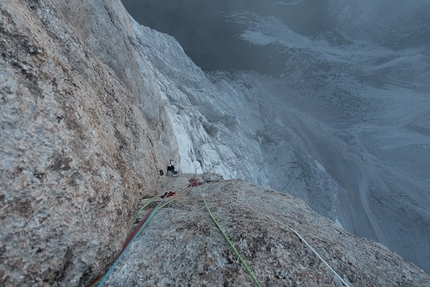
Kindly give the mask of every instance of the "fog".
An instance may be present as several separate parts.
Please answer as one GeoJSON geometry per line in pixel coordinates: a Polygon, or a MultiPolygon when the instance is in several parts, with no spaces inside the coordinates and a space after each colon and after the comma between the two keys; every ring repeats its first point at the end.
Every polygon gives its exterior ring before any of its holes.
{"type": "Polygon", "coordinates": [[[294,32],[311,37],[317,37],[324,33],[326,39],[335,43],[343,43],[348,38],[373,41],[393,49],[401,49],[428,45],[430,37],[429,2],[425,0],[413,0],[409,1],[397,0],[392,1],[354,0],[345,1],[341,0],[206,0],[199,1],[187,0],[176,1],[165,0],[122,0],[123,3],[135,20],[142,24],[175,37],[193,61],[205,71],[224,70],[254,70],[259,72],[273,74],[273,70],[279,71],[281,63],[287,58],[282,53],[275,53],[279,48],[275,45],[257,46],[251,45],[237,36],[246,28],[246,24],[227,20],[230,13],[251,12],[262,17],[274,16],[294,32]]]}
{"type": "Polygon", "coordinates": [[[169,0],[151,0],[147,1],[133,0],[123,0],[123,3],[135,20],[142,24],[175,37],[193,61],[205,71],[224,70],[253,70],[263,73],[272,74],[283,68],[281,63],[285,61],[286,56],[278,53],[276,45],[259,46],[251,45],[246,41],[238,38],[239,34],[248,27],[246,23],[242,24],[228,20],[228,14],[238,12],[252,12],[262,16],[274,15],[294,31],[306,35],[317,35],[332,28],[335,22],[329,15],[327,1],[316,0],[298,1],[222,0],[215,1],[209,0],[198,1],[190,0],[173,1],[169,0]],[[296,5],[284,5],[290,2],[296,5]],[[273,59],[273,54],[278,56],[273,59]]]}

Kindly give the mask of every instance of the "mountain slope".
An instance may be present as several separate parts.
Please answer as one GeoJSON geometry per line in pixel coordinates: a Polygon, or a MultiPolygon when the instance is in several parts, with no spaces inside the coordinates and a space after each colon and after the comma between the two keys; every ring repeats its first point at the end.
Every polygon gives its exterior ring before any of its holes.
{"type": "MultiPolygon", "coordinates": [[[[367,41],[359,41],[337,31],[329,31],[311,37],[294,32],[278,18],[247,11],[238,13],[220,14],[218,21],[242,25],[243,31],[230,36],[253,47],[260,47],[264,57],[259,58],[271,67],[269,74],[260,74],[254,71],[221,71],[204,73],[190,61],[174,38],[151,29],[134,24],[140,47],[147,58],[152,72],[156,75],[180,145],[182,172],[210,171],[219,173],[228,178],[236,177],[282,191],[303,199],[314,210],[338,223],[350,232],[382,243],[429,272],[429,223],[430,213],[426,207],[430,204],[428,195],[430,138],[428,133],[430,109],[429,85],[430,57],[425,46],[395,50],[367,41]]],[[[259,53],[247,56],[260,57],[259,53]]]]}

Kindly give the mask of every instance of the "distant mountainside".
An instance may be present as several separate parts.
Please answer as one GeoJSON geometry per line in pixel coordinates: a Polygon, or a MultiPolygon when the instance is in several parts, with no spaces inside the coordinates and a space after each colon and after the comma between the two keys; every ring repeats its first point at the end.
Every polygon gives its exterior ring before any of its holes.
{"type": "Polygon", "coordinates": [[[380,44],[395,50],[429,45],[430,33],[430,24],[429,20],[430,10],[430,2],[423,0],[412,0],[407,2],[399,0],[392,1],[388,0],[381,1],[365,0],[353,0],[349,1],[335,0],[329,0],[330,5],[330,9],[337,20],[338,29],[343,33],[354,39],[365,40],[380,44]]]}
{"type": "MultiPolygon", "coordinates": [[[[261,17],[253,13],[231,13],[228,20],[246,24],[246,28],[238,37],[255,46],[274,45],[278,49],[265,56],[280,64],[276,75],[260,74],[254,71],[221,71],[204,73],[185,54],[182,48],[173,37],[134,23],[139,45],[149,64],[149,68],[157,79],[157,84],[165,101],[178,140],[181,157],[180,168],[185,172],[216,172],[228,178],[236,177],[281,191],[303,199],[315,211],[339,223],[350,232],[382,243],[423,268],[429,270],[430,239],[428,229],[429,212],[426,207],[430,202],[428,198],[430,142],[428,134],[430,109],[429,85],[430,59],[423,48],[414,48],[396,51],[368,42],[353,41],[343,42],[321,38],[313,39],[294,32],[274,17],[261,17]]],[[[327,35],[339,39],[339,35],[327,35]]]]}

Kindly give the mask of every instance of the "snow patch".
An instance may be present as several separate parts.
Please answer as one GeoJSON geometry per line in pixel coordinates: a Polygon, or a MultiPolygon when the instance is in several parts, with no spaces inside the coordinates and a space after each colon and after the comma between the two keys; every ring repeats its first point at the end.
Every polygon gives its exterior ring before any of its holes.
{"type": "Polygon", "coordinates": [[[317,168],[322,171],[325,172],[327,172],[324,166],[318,162],[319,161],[314,160],[315,163],[317,168]]]}
{"type": "Polygon", "coordinates": [[[280,126],[284,128],[285,128],[285,126],[282,121],[283,120],[278,119],[280,118],[275,118],[275,123],[276,123],[280,126]]]}
{"type": "Polygon", "coordinates": [[[343,226],[337,217],[335,219],[335,224],[339,227],[343,229],[345,228],[343,226]]]}
{"type": "Polygon", "coordinates": [[[279,40],[274,37],[269,36],[259,31],[246,31],[246,32],[242,34],[240,38],[248,41],[251,43],[258,45],[264,46],[273,43],[275,43],[279,40]]]}

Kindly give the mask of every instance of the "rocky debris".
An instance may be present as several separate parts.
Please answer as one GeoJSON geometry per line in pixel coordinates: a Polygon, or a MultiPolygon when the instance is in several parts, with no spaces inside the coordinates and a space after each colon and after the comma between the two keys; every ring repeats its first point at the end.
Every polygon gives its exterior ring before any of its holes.
{"type": "Polygon", "coordinates": [[[0,154],[0,286],[83,286],[89,282],[91,274],[100,272],[111,263],[131,227],[131,218],[138,205],[138,199],[152,194],[158,177],[157,170],[177,155],[176,142],[160,97],[151,93],[155,88],[145,84],[151,81],[149,73],[144,79],[137,66],[145,60],[135,58],[141,53],[133,47],[133,29],[128,15],[119,1],[62,1],[48,0],[26,1],[0,1],[0,141],[1,145],[0,154]]]}
{"type": "Polygon", "coordinates": [[[343,279],[352,286],[430,286],[430,277],[420,269],[380,244],[351,234],[338,227],[331,221],[315,213],[302,201],[287,195],[238,180],[225,181],[210,174],[200,175],[183,174],[173,177],[165,177],[159,183],[157,193],[162,194],[169,191],[180,192],[184,191],[192,177],[206,183],[193,187],[188,193],[160,210],[129,249],[108,280],[106,286],[255,286],[251,279],[209,216],[199,192],[204,195],[215,217],[259,281],[262,286],[344,286],[336,276],[305,244],[289,227],[297,231],[343,279]],[[283,225],[270,218],[280,221],[283,225]]]}

